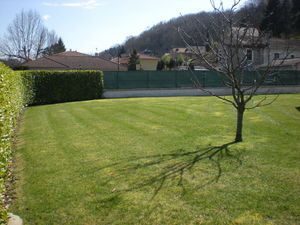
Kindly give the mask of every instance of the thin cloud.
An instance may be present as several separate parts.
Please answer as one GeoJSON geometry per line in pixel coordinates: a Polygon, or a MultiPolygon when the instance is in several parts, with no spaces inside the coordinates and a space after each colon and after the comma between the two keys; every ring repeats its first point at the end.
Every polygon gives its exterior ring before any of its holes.
{"type": "Polygon", "coordinates": [[[78,2],[74,2],[66,3],[68,2],[57,3],[47,2],[43,2],[43,5],[48,6],[55,6],[72,7],[79,7],[87,9],[93,9],[97,7],[105,5],[103,3],[99,2],[96,0],[88,0],[90,1],[78,2]]]}
{"type": "Polygon", "coordinates": [[[42,17],[45,21],[49,20],[49,19],[51,16],[47,14],[43,15],[42,17]]]}

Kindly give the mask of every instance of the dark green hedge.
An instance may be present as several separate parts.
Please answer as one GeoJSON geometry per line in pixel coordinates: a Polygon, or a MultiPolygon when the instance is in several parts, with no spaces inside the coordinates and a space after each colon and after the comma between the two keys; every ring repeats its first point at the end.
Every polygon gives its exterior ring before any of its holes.
{"type": "Polygon", "coordinates": [[[14,131],[16,124],[17,118],[22,109],[25,104],[24,94],[25,90],[20,74],[16,73],[2,63],[0,63],[0,224],[6,224],[7,218],[7,210],[4,205],[4,194],[6,191],[4,183],[8,180],[8,170],[11,159],[12,149],[12,140],[14,135],[14,131]]]}
{"type": "Polygon", "coordinates": [[[12,149],[12,141],[17,119],[22,109],[27,105],[33,105],[74,101],[96,99],[101,98],[103,87],[103,73],[100,71],[19,71],[21,72],[13,71],[8,67],[1,63],[0,64],[0,224],[5,224],[7,221],[7,210],[4,205],[4,193],[6,192],[4,184],[8,177],[8,170],[11,159],[12,149]]]}
{"type": "Polygon", "coordinates": [[[93,99],[97,99],[101,98],[103,90],[103,73],[100,71],[96,71],[87,70],[83,71],[25,71],[21,72],[25,83],[27,87],[27,101],[29,105],[35,105],[57,103],[73,101],[89,100],[93,99]]]}

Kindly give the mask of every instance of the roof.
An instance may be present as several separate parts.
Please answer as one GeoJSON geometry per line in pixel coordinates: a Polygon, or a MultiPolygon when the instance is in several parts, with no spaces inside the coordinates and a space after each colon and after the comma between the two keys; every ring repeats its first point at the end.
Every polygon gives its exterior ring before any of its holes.
{"type": "MultiPolygon", "coordinates": [[[[288,59],[281,59],[273,60],[271,64],[272,67],[280,67],[293,66],[297,66],[295,65],[300,64],[300,58],[290,58],[288,59]]],[[[270,66],[267,64],[265,64],[259,67],[263,68],[270,66]]]]}
{"type": "Polygon", "coordinates": [[[129,58],[130,57],[125,57],[123,58],[119,57],[121,58],[116,57],[110,60],[113,61],[111,62],[122,64],[128,64],[129,58]]]}
{"type": "Polygon", "coordinates": [[[66,52],[62,52],[54,55],[55,56],[90,56],[90,55],[82,53],[75,51],[64,51],[66,52]]]}
{"type": "Polygon", "coordinates": [[[159,60],[159,58],[153,56],[142,54],[138,54],[139,58],[141,59],[145,59],[148,60],[146,59],[153,60],[159,60]]]}
{"type": "MultiPolygon", "coordinates": [[[[116,57],[110,60],[113,62],[116,63],[120,62],[118,63],[120,64],[128,64],[128,63],[130,56],[126,56],[128,57],[116,57]]],[[[138,53],[139,59],[146,60],[159,60],[159,58],[152,56],[143,54],[139,54],[138,53]]]]}
{"type": "Polygon", "coordinates": [[[201,52],[205,52],[205,46],[201,45],[202,46],[196,46],[184,47],[180,47],[171,49],[170,53],[185,54],[194,54],[196,51],[196,53],[200,51],[201,52]]]}
{"type": "Polygon", "coordinates": [[[104,71],[121,70],[128,70],[123,66],[118,66],[118,64],[105,59],[100,57],[92,56],[81,53],[75,52],[65,52],[57,54],[51,56],[47,56],[34,60],[27,62],[22,65],[27,66],[31,69],[43,69],[66,70],[79,69],[88,70],[100,70],[104,71]]]}
{"type": "Polygon", "coordinates": [[[288,49],[290,51],[300,51],[300,40],[292,39],[287,39],[271,38],[269,42],[270,46],[270,48],[281,48],[288,49]]]}

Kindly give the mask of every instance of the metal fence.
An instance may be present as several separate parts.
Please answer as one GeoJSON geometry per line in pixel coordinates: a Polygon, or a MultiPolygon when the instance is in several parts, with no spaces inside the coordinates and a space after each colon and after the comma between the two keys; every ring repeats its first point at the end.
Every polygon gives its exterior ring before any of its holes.
{"type": "MultiPolygon", "coordinates": [[[[104,89],[138,89],[171,88],[191,88],[195,87],[195,82],[199,83],[203,87],[225,87],[226,79],[221,75],[215,72],[211,71],[108,71],[104,73],[104,89]]],[[[268,77],[264,83],[264,85],[300,85],[300,71],[279,71],[268,77]]],[[[255,71],[247,71],[244,77],[244,85],[251,85],[254,81],[259,79],[260,73],[255,71]]]]}

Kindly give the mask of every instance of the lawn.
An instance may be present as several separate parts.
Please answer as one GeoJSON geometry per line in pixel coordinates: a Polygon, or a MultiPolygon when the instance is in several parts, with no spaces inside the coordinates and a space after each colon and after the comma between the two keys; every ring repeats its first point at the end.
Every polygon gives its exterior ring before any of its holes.
{"type": "Polygon", "coordinates": [[[11,208],[12,212],[22,217],[26,224],[77,224],[93,225],[133,224],[150,225],[239,224],[300,224],[300,113],[297,109],[300,105],[300,95],[282,95],[272,105],[245,112],[244,142],[233,145],[235,125],[235,112],[232,107],[212,97],[145,98],[100,100],[30,107],[26,109],[18,136],[15,158],[16,166],[15,173],[17,177],[16,188],[16,197],[11,208]]]}

